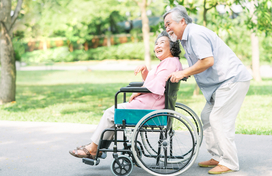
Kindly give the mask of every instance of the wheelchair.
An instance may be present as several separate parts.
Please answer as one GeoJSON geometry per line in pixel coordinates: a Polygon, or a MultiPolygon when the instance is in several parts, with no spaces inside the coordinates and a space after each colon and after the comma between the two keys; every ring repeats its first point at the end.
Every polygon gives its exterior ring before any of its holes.
{"type": "Polygon", "coordinates": [[[172,83],[170,79],[166,82],[165,95],[165,109],[159,110],[135,109],[117,109],[118,95],[123,94],[123,102],[126,102],[126,93],[138,92],[141,93],[151,93],[148,89],[142,86],[144,82],[132,82],[126,87],[122,87],[115,95],[115,105],[114,128],[106,129],[102,133],[98,147],[97,153],[95,159],[84,158],[82,159],[83,163],[94,166],[98,165],[100,163],[100,159],[105,159],[108,152],[113,152],[113,160],[111,166],[112,173],[116,176],[128,176],[132,171],[134,166],[140,167],[150,174],[158,176],[167,175],[175,176],[182,173],[189,169],[195,161],[199,152],[199,148],[202,142],[203,134],[202,124],[197,115],[192,109],[181,103],[176,103],[177,93],[179,89],[180,83],[172,83]],[[111,140],[103,140],[104,133],[108,131],[114,131],[114,138],[111,140]],[[113,143],[113,148],[109,149],[110,144],[113,143]],[[102,152],[102,156],[98,157],[99,152],[102,152]],[[118,136],[119,132],[122,134],[118,136]]]}

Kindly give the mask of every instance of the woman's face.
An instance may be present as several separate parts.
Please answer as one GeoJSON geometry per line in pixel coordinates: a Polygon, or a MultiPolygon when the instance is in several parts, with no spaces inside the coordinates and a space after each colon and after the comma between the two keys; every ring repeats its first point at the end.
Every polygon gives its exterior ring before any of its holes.
{"type": "Polygon", "coordinates": [[[170,51],[170,42],[168,37],[164,36],[163,36],[159,38],[155,44],[155,49],[154,49],[156,57],[160,59],[161,61],[169,57],[173,57],[170,51]]]}

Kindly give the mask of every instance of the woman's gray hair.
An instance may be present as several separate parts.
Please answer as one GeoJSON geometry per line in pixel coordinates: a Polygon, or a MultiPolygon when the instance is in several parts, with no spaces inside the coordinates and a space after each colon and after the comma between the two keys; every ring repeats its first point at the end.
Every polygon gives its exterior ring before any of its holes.
{"type": "Polygon", "coordinates": [[[161,37],[165,36],[168,37],[170,44],[170,51],[173,56],[176,57],[180,58],[179,56],[181,52],[180,45],[178,40],[175,42],[171,41],[169,34],[165,31],[162,31],[158,36],[156,40],[155,39],[155,44],[156,44],[158,39],[161,37]]]}
{"type": "Polygon", "coordinates": [[[163,16],[163,19],[165,19],[165,18],[168,14],[172,13],[172,19],[177,22],[180,22],[182,19],[183,17],[185,20],[186,24],[192,23],[192,19],[188,16],[186,9],[186,8],[180,5],[179,5],[175,7],[166,12],[163,16]]]}

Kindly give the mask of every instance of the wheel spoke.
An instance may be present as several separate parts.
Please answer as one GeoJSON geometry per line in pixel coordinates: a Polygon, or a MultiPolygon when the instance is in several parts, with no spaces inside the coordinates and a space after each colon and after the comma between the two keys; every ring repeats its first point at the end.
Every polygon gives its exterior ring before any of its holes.
{"type": "Polygon", "coordinates": [[[198,136],[197,131],[192,122],[182,115],[174,111],[168,110],[159,110],[150,113],[141,119],[136,126],[133,134],[132,143],[132,150],[133,156],[138,164],[145,170],[150,173],[154,175],[165,175],[172,174],[176,175],[180,174],[188,169],[192,165],[196,158],[198,153],[198,149],[199,145],[196,145],[198,141],[196,136],[198,136]],[[142,141],[143,147],[142,151],[143,155],[140,158],[136,149],[138,141],[142,141]],[[167,118],[166,123],[164,118],[167,118]]]}

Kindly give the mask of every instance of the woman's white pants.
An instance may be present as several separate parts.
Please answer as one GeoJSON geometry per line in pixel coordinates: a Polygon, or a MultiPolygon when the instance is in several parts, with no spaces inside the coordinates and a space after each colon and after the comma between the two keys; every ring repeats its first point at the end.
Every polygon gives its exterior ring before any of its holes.
{"type": "MultiPolygon", "coordinates": [[[[113,128],[114,126],[114,115],[115,109],[113,105],[112,107],[108,108],[104,113],[94,133],[91,138],[92,142],[93,142],[98,145],[98,144],[100,140],[101,135],[104,130],[108,128],[113,128]]],[[[106,133],[105,131],[103,138],[105,140],[109,140],[113,138],[114,132],[107,131],[106,133]]],[[[118,104],[117,107],[119,109],[126,109],[126,103],[120,103],[122,104],[118,104]]]]}
{"type": "Polygon", "coordinates": [[[203,125],[204,135],[208,152],[213,156],[211,157],[215,160],[220,162],[218,163],[227,167],[232,170],[239,170],[239,165],[236,146],[234,141],[235,135],[235,121],[244,99],[246,95],[250,84],[250,80],[245,82],[241,82],[229,83],[223,85],[216,90],[212,97],[212,103],[210,104],[207,102],[201,114],[201,118],[203,125]]]}

